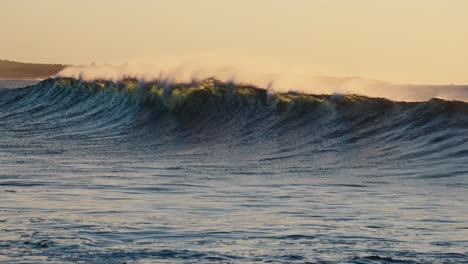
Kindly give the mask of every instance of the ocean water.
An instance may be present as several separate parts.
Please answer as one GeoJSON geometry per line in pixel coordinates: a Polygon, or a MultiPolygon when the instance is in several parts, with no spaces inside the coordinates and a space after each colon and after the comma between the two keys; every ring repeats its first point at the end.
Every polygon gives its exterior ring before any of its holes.
{"type": "MultiPolygon", "coordinates": [[[[115,83],[105,81],[83,82],[71,79],[50,79],[25,88],[0,88],[0,263],[468,263],[468,103],[435,99],[417,103],[407,103],[349,95],[329,95],[273,94],[248,86],[224,84],[212,79],[186,85],[168,85],[162,82],[142,83],[132,80],[115,83]]],[[[15,87],[27,86],[33,83],[18,83],[15,87]]]]}

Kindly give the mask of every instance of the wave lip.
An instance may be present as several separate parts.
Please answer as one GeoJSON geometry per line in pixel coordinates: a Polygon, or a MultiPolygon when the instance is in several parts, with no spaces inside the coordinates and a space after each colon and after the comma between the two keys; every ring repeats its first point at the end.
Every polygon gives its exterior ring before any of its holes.
{"type": "Polygon", "coordinates": [[[221,99],[225,101],[234,100],[246,103],[274,106],[279,109],[286,109],[308,107],[319,104],[330,104],[336,106],[345,106],[364,107],[376,109],[383,109],[397,105],[403,107],[421,107],[438,111],[466,112],[467,104],[461,101],[456,101],[434,98],[424,102],[401,102],[383,98],[369,97],[363,95],[334,93],[330,94],[311,94],[299,92],[276,92],[263,88],[259,88],[254,85],[242,83],[224,82],[214,78],[209,78],[199,81],[194,81],[187,83],[172,83],[166,79],[144,82],[137,79],[124,79],[120,81],[97,80],[91,81],[86,81],[70,78],[52,78],[44,81],[33,87],[52,87],[60,89],[83,89],[94,92],[109,90],[117,92],[123,92],[130,96],[136,96],[144,104],[160,102],[170,110],[174,110],[183,105],[194,103],[207,104],[212,103],[216,99],[221,99]]]}
{"type": "Polygon", "coordinates": [[[295,116],[308,115],[320,113],[324,116],[340,115],[348,121],[381,116],[381,121],[404,114],[406,123],[411,121],[422,122],[455,115],[461,115],[463,119],[468,112],[468,103],[457,101],[448,101],[436,98],[423,102],[401,102],[383,98],[375,98],[352,94],[310,94],[295,92],[274,92],[248,84],[228,82],[223,82],[214,78],[210,78],[195,82],[173,84],[165,80],[157,80],[149,82],[142,82],[136,79],[125,79],[117,82],[104,80],[84,81],[71,78],[50,78],[27,88],[29,96],[47,100],[51,96],[63,96],[70,93],[80,94],[88,93],[88,97],[104,100],[101,104],[111,102],[121,97],[136,103],[141,107],[150,108],[154,110],[185,114],[197,114],[217,111],[221,109],[246,111],[254,108],[258,111],[271,111],[277,114],[287,113],[295,116]]]}
{"type": "Polygon", "coordinates": [[[304,74],[291,74],[287,72],[273,73],[261,73],[254,69],[231,67],[184,64],[176,67],[159,67],[155,65],[141,65],[125,64],[123,65],[101,65],[79,66],[69,66],[58,73],[56,77],[73,78],[86,81],[111,80],[115,82],[133,78],[143,82],[148,82],[160,80],[165,80],[172,83],[189,83],[213,77],[227,83],[231,82],[240,83],[247,80],[256,87],[266,87],[270,90],[281,92],[297,91],[308,94],[331,94],[335,93],[346,94],[357,94],[372,97],[382,97],[398,101],[425,101],[435,98],[447,100],[456,100],[468,102],[468,85],[429,85],[397,84],[360,77],[341,77],[319,76],[304,74]]]}

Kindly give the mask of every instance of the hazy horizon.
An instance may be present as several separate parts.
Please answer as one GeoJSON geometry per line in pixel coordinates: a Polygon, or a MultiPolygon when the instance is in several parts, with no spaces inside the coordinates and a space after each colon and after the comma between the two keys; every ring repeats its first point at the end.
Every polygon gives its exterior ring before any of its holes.
{"type": "Polygon", "coordinates": [[[35,63],[90,64],[156,63],[163,64],[167,62],[183,64],[190,60],[202,64],[214,61],[221,65],[232,66],[247,65],[265,71],[283,72],[321,76],[357,76],[396,83],[453,84],[468,84],[468,17],[464,14],[468,7],[468,2],[428,0],[378,2],[369,0],[341,2],[319,1],[240,1],[232,2],[208,0],[196,1],[154,1],[142,0],[137,2],[117,1],[33,1],[29,0],[13,1],[1,1],[0,34],[5,40],[0,45],[0,58],[10,60],[35,63]]]}

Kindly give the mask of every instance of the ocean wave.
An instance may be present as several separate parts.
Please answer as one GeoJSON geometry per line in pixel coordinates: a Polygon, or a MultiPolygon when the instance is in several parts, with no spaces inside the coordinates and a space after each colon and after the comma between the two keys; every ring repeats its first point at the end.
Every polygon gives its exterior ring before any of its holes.
{"type": "Polygon", "coordinates": [[[355,108],[354,111],[363,110],[383,110],[397,106],[403,108],[400,110],[414,109],[418,108],[420,112],[429,111],[434,111],[434,113],[453,112],[468,113],[468,103],[460,101],[434,98],[424,102],[401,102],[383,98],[368,97],[360,95],[335,93],[331,94],[311,94],[296,92],[275,92],[247,84],[238,84],[231,82],[225,82],[212,78],[208,78],[201,81],[193,81],[189,83],[179,83],[173,84],[166,80],[160,80],[148,82],[143,82],[136,79],[126,79],[116,82],[103,80],[85,81],[69,78],[57,78],[46,80],[27,88],[35,91],[51,89],[70,90],[85,90],[95,93],[106,91],[110,91],[136,97],[143,104],[159,105],[171,111],[178,111],[182,107],[190,105],[194,107],[204,107],[211,104],[225,104],[234,103],[249,105],[256,104],[261,107],[273,107],[280,112],[287,111],[305,111],[309,108],[319,105],[325,105],[346,108],[355,108]]]}
{"type": "Polygon", "coordinates": [[[0,90],[0,192],[5,201],[2,224],[5,234],[0,241],[0,262],[88,262],[92,263],[197,262],[248,262],[401,263],[466,262],[466,202],[468,143],[468,103],[435,99],[422,102],[402,102],[349,94],[276,93],[250,85],[208,79],[198,82],[175,84],[165,81],[142,82],[132,79],[117,81],[87,81],[65,78],[49,79],[28,87],[0,90]]]}
{"type": "Polygon", "coordinates": [[[381,98],[373,98],[350,94],[319,95],[296,93],[275,93],[246,84],[227,83],[211,78],[199,82],[172,84],[165,81],[140,82],[134,78],[116,82],[99,80],[87,82],[69,78],[48,79],[30,87],[3,91],[4,95],[0,99],[0,104],[4,110],[0,114],[3,122],[24,122],[22,129],[43,133],[48,137],[89,138],[93,140],[111,140],[119,138],[132,146],[167,146],[185,141],[188,144],[212,144],[219,147],[258,148],[257,153],[261,160],[270,161],[295,159],[309,155],[340,151],[351,152],[353,148],[360,148],[363,161],[384,162],[389,159],[398,160],[436,159],[440,156],[455,159],[467,158],[466,145],[468,141],[465,135],[468,128],[468,103],[435,99],[424,102],[399,102],[381,98]],[[269,153],[269,144],[283,144],[282,148],[269,153]]]}

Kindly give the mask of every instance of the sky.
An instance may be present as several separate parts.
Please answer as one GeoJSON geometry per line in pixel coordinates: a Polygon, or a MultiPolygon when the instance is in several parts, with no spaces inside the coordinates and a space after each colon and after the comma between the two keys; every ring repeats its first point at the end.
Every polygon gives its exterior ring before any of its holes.
{"type": "Polygon", "coordinates": [[[0,58],[26,62],[77,64],[104,63],[119,64],[133,62],[155,63],[164,61],[183,62],[189,59],[202,63],[209,60],[218,60],[224,63],[241,63],[283,71],[292,71],[314,75],[341,76],[359,76],[399,83],[438,84],[468,84],[468,1],[464,0],[263,0],[98,0],[0,0],[0,58]]]}

